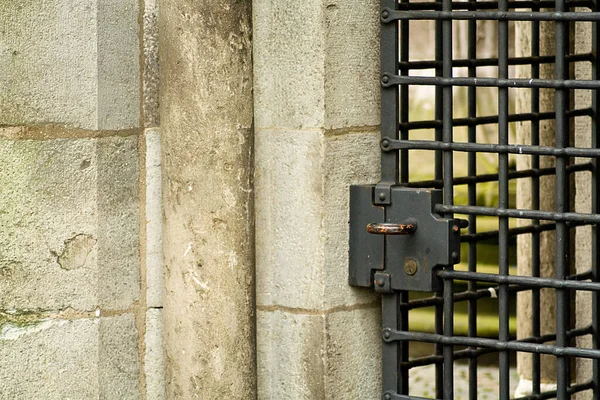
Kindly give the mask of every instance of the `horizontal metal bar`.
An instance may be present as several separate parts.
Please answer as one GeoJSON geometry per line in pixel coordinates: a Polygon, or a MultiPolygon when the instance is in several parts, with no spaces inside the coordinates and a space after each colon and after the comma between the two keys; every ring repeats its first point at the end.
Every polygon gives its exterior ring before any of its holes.
{"type": "MultiPolygon", "coordinates": [[[[405,309],[409,310],[430,307],[443,304],[443,298],[437,297],[428,298],[413,300],[400,305],[400,309],[405,309]]],[[[474,292],[467,291],[454,294],[453,301],[455,303],[474,299],[478,300],[479,299],[491,297],[491,292],[489,287],[484,289],[480,289],[474,292]]],[[[576,281],[584,281],[592,278],[592,271],[587,271],[585,272],[567,277],[567,280],[576,281]]],[[[509,293],[516,293],[531,290],[530,287],[519,285],[513,285],[509,286],[509,293]]],[[[497,292],[498,287],[490,288],[497,292]]]]}
{"type": "MultiPolygon", "coordinates": [[[[401,304],[399,309],[407,309],[409,310],[423,308],[434,306],[439,304],[443,304],[443,298],[437,297],[431,297],[429,298],[414,300],[401,304]]],[[[487,288],[483,289],[480,289],[474,292],[467,291],[454,294],[453,301],[454,303],[475,299],[479,299],[491,297],[491,291],[487,288]]],[[[517,292],[530,290],[529,288],[515,285],[509,286],[509,293],[517,293],[517,292]]],[[[497,291],[499,287],[491,288],[497,291]]]]}
{"type": "MultiPolygon", "coordinates": [[[[469,126],[477,126],[494,124],[498,123],[498,115],[483,116],[468,118],[457,118],[452,121],[454,127],[469,126]]],[[[556,116],[555,112],[546,112],[542,113],[527,113],[513,114],[508,116],[508,122],[525,122],[529,121],[534,122],[546,120],[553,120],[556,116]]],[[[436,120],[427,120],[425,121],[414,121],[399,123],[397,128],[400,130],[433,129],[442,127],[442,121],[436,120]]],[[[590,108],[584,108],[582,109],[568,110],[565,116],[571,118],[584,116],[593,117],[593,110],[590,108]]]]}
{"type": "MultiPolygon", "coordinates": [[[[532,169],[515,171],[509,172],[508,177],[509,180],[554,175],[556,171],[555,168],[544,168],[542,169],[532,169]]],[[[484,174],[482,175],[466,176],[454,178],[453,184],[456,186],[481,183],[494,182],[498,182],[498,174],[484,174]]],[[[420,181],[403,183],[401,186],[415,188],[435,188],[439,189],[443,188],[443,180],[429,180],[427,181],[420,181]]],[[[571,173],[587,171],[593,171],[594,167],[592,163],[580,163],[578,164],[574,164],[567,167],[567,173],[571,173]]]]}
{"type": "Polygon", "coordinates": [[[412,85],[435,86],[447,87],[452,86],[464,86],[510,88],[538,88],[561,89],[577,89],[596,90],[600,88],[600,81],[594,80],[571,80],[520,78],[500,78],[478,77],[442,77],[420,76],[401,76],[386,73],[382,76],[381,85],[386,88],[396,85],[412,85]]]}
{"type": "MultiPolygon", "coordinates": [[[[548,231],[552,231],[556,229],[556,223],[545,223],[547,224],[523,226],[509,229],[508,234],[509,237],[513,237],[524,234],[539,233],[548,231]]],[[[496,231],[489,231],[472,234],[466,234],[461,236],[461,242],[465,242],[467,243],[484,241],[497,238],[500,232],[496,231]]],[[[574,222],[566,222],[569,228],[580,226],[589,225],[592,223],[574,222]]]]}
{"type": "MultiPolygon", "coordinates": [[[[530,395],[513,399],[511,400],[535,400],[552,399],[557,397],[557,390],[545,392],[535,395],[530,395]]],[[[567,388],[567,393],[571,395],[577,393],[592,389],[596,386],[594,385],[593,381],[589,381],[584,383],[578,384],[573,384],[567,388]]]]}
{"type": "Polygon", "coordinates": [[[563,357],[565,356],[594,359],[600,359],[600,350],[570,347],[561,347],[536,343],[531,343],[516,341],[502,341],[493,339],[458,336],[447,336],[429,333],[401,331],[388,328],[384,328],[382,333],[384,342],[403,341],[412,341],[443,344],[448,345],[491,348],[501,351],[513,351],[542,354],[546,354],[563,357]]]}
{"type": "MultiPolygon", "coordinates": [[[[435,355],[416,358],[410,361],[401,363],[402,367],[409,369],[443,362],[443,356],[435,355]]],[[[486,354],[494,353],[497,350],[488,348],[478,348],[476,349],[470,348],[459,350],[454,352],[454,359],[476,358],[486,354]]],[[[554,335],[545,335],[541,337],[530,337],[517,340],[517,342],[540,343],[545,343],[555,341],[557,335],[553,334],[554,335]]],[[[571,339],[587,335],[592,334],[593,330],[591,324],[589,326],[568,331],[567,336],[571,339]]]]}
{"type": "Polygon", "coordinates": [[[439,270],[437,276],[445,280],[459,280],[517,285],[532,288],[542,288],[569,289],[587,291],[600,292],[600,282],[593,282],[570,280],[562,280],[558,279],[510,275],[502,275],[462,271],[439,270]]]}
{"type": "Polygon", "coordinates": [[[596,12],[544,12],[522,11],[518,12],[512,11],[426,11],[422,10],[414,11],[404,11],[388,9],[383,9],[381,16],[381,22],[386,23],[401,20],[474,20],[482,21],[483,20],[506,21],[572,21],[595,22],[600,21],[600,13],[596,12]]]}
{"type": "MultiPolygon", "coordinates": [[[[498,9],[498,1],[478,1],[476,2],[452,2],[452,10],[491,10],[498,9]]],[[[404,11],[419,10],[442,10],[442,2],[426,2],[420,1],[418,2],[400,2],[398,5],[398,10],[404,11]]],[[[537,2],[533,1],[508,1],[508,9],[546,8],[554,9],[555,1],[541,1],[537,2]]],[[[584,8],[586,7],[591,9],[594,4],[590,1],[570,1],[566,3],[566,7],[571,8],[579,7],[584,8]]]]}
{"type": "MultiPolygon", "coordinates": [[[[523,234],[538,233],[548,231],[552,231],[556,229],[556,223],[548,223],[546,224],[536,225],[532,225],[520,227],[509,229],[508,235],[511,237],[517,236],[523,234]]],[[[497,238],[499,235],[499,231],[493,231],[481,232],[473,234],[466,234],[461,236],[461,242],[471,243],[476,242],[484,241],[497,238]]]]}
{"type": "Polygon", "coordinates": [[[394,391],[386,391],[383,398],[386,400],[435,400],[437,399],[426,398],[414,396],[406,395],[401,395],[397,393],[394,391]]]}
{"type": "MultiPolygon", "coordinates": [[[[432,355],[428,356],[416,358],[410,361],[401,363],[401,367],[410,369],[428,365],[443,363],[443,356],[439,355],[432,355]]],[[[493,353],[497,350],[487,348],[471,349],[467,349],[459,350],[454,352],[454,359],[457,360],[472,358],[475,358],[483,355],[493,353]]]]}
{"type": "MultiPolygon", "coordinates": [[[[535,343],[545,343],[552,342],[556,340],[556,334],[548,334],[537,337],[530,337],[522,339],[516,340],[516,342],[535,343]]],[[[584,327],[570,330],[566,333],[568,339],[571,339],[592,334],[593,333],[593,329],[591,325],[589,325],[584,327]]]]}
{"type": "Polygon", "coordinates": [[[593,273],[590,269],[589,271],[584,272],[574,275],[571,276],[566,279],[569,279],[579,281],[589,280],[593,278],[593,273]]]}
{"type": "Polygon", "coordinates": [[[504,154],[535,155],[561,157],[577,157],[596,158],[600,157],[600,149],[596,148],[587,148],[569,147],[561,148],[546,146],[522,145],[523,144],[507,145],[491,144],[456,142],[449,143],[426,140],[393,140],[387,137],[382,139],[381,144],[382,151],[394,151],[406,149],[413,150],[434,150],[468,152],[504,154]]]}
{"type": "MultiPolygon", "coordinates": [[[[456,68],[467,67],[498,67],[498,58],[480,58],[478,59],[456,59],[452,61],[452,66],[456,68]]],[[[512,57],[508,59],[508,65],[526,65],[549,64],[555,62],[555,56],[537,56],[533,57],[512,57]]],[[[407,61],[398,63],[400,69],[420,70],[437,68],[442,66],[442,62],[433,60],[415,60],[413,61],[407,61]]],[[[592,62],[596,59],[592,53],[580,53],[566,56],[566,62],[583,62],[585,61],[592,62]]],[[[469,5],[474,3],[462,2],[458,4],[469,5]]],[[[429,5],[433,3],[422,3],[429,5]]],[[[404,4],[414,4],[412,3],[401,3],[404,4]]]]}
{"type": "Polygon", "coordinates": [[[492,207],[449,205],[438,204],[434,206],[434,211],[440,214],[449,213],[456,213],[470,215],[479,215],[525,219],[559,221],[565,221],[576,222],[584,224],[596,224],[600,223],[600,214],[569,213],[560,213],[536,210],[516,209],[501,209],[492,207]]]}

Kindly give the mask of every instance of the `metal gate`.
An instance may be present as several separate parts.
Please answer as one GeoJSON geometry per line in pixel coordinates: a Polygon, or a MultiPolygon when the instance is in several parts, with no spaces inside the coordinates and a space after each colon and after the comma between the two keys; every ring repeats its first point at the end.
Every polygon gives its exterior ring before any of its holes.
{"type": "Polygon", "coordinates": [[[532,393],[522,399],[568,398],[585,391],[600,399],[599,334],[600,289],[598,263],[600,208],[600,175],[595,167],[600,156],[598,124],[600,78],[596,60],[600,44],[598,4],[594,1],[574,0],[427,1],[381,0],[381,183],[351,187],[350,244],[350,284],[372,288],[382,294],[383,400],[411,399],[409,371],[418,366],[435,365],[435,392],[431,396],[437,399],[454,399],[454,362],[468,359],[469,399],[476,399],[478,360],[484,354],[497,353],[500,399],[512,398],[509,383],[509,359],[516,351],[531,354],[532,393]],[[410,24],[423,20],[434,21],[435,43],[422,43],[436,48],[434,59],[413,61],[409,53],[410,24]],[[516,292],[531,292],[531,336],[517,340],[509,331],[509,310],[516,292]],[[477,337],[478,302],[498,295],[498,337],[477,337]],[[411,87],[434,86],[434,118],[421,120],[409,119],[411,87]],[[497,58],[478,58],[475,45],[477,23],[490,20],[497,24],[497,58]],[[510,271],[511,241],[523,234],[531,239],[531,273],[525,276],[510,271]],[[590,271],[574,272],[575,227],[591,226],[590,271]],[[517,57],[509,56],[512,20],[530,23],[531,55],[517,57]],[[555,291],[556,332],[541,334],[540,292],[544,287],[555,291]],[[541,233],[554,231],[555,265],[554,277],[540,277],[541,233]],[[497,274],[477,271],[477,247],[485,240],[497,243],[497,274]],[[582,214],[573,206],[572,191],[575,173],[591,185],[591,210],[582,214]],[[408,311],[425,307],[435,307],[435,332],[412,331],[408,311]],[[411,157],[431,154],[435,178],[425,181],[410,181],[411,157]],[[591,291],[591,324],[575,328],[576,313],[572,312],[576,292],[591,291]],[[518,179],[531,181],[531,204],[525,208],[509,204],[509,186],[518,179]],[[480,116],[476,107],[477,91],[482,87],[497,88],[497,114],[480,116]],[[453,57],[453,23],[468,20],[468,58],[453,57]],[[556,362],[556,389],[542,393],[540,355],[554,355],[556,362]],[[574,52],[573,27],[581,23],[591,24],[591,51],[583,53],[574,52]],[[554,210],[542,209],[540,181],[545,176],[555,177],[554,210]],[[492,207],[478,204],[477,187],[486,182],[497,182],[497,203],[492,207]],[[468,334],[460,336],[454,332],[455,305],[461,302],[468,302],[468,334]],[[541,24],[551,24],[555,38],[554,54],[540,54],[541,24]],[[590,146],[574,145],[574,118],[586,118],[590,146]],[[574,378],[574,362],[580,359],[593,359],[592,378],[583,382],[574,378]],[[518,122],[529,125],[531,142],[519,143],[509,137],[509,125],[518,122]],[[455,118],[454,88],[467,87],[466,117],[455,118]],[[477,155],[490,153],[498,163],[496,173],[477,173],[477,155]],[[530,95],[529,110],[516,112],[509,104],[516,88],[530,95]],[[552,145],[540,144],[540,126],[545,120],[554,123],[555,137],[552,145]],[[493,143],[477,142],[477,127],[491,124],[498,132],[493,143]],[[435,344],[432,354],[409,359],[410,345],[421,342],[435,344]],[[554,110],[547,112],[540,111],[540,93],[545,90],[553,91],[554,110]],[[591,79],[573,79],[574,64],[591,63],[591,79]],[[530,168],[517,170],[508,161],[512,154],[530,158],[530,168]],[[478,220],[488,217],[498,218],[495,229],[477,232],[478,220]],[[577,108],[573,99],[581,91],[591,92],[591,105],[577,108]],[[508,73],[514,65],[527,66],[529,77],[517,78],[508,73]],[[458,172],[454,160],[458,154],[466,154],[466,173],[458,172]],[[478,67],[496,66],[495,77],[478,77],[478,67]],[[576,347],[577,337],[592,336],[592,348],[576,347]],[[455,201],[455,187],[468,187],[466,201],[455,201]],[[540,168],[541,157],[552,157],[554,167],[540,168]],[[455,140],[457,128],[467,129],[467,140],[455,140]],[[433,129],[435,138],[423,141],[422,129],[433,129]],[[412,299],[410,291],[431,292],[424,298],[412,299]],[[539,69],[551,66],[554,76],[544,77],[539,69]],[[456,291],[458,281],[469,282],[466,290],[456,291]],[[416,72],[427,68],[435,71],[428,77],[416,72]],[[453,71],[464,67],[467,76],[456,76],[453,71]],[[454,268],[461,260],[468,265],[465,271],[454,268]],[[514,226],[516,220],[528,222],[514,226]]]}

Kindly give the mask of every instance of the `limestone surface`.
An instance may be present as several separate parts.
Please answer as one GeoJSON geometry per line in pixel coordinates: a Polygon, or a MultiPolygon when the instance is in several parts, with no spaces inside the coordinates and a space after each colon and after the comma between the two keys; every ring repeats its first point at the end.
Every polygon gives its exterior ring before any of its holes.
{"type": "Polygon", "coordinates": [[[137,335],[133,315],[128,314],[116,317],[71,320],[41,320],[24,325],[0,324],[0,359],[2,363],[0,370],[0,398],[15,400],[43,399],[48,400],[108,399],[117,400],[139,398],[137,387],[138,383],[139,365],[136,345],[137,335]]]}
{"type": "Polygon", "coordinates": [[[0,1],[0,111],[0,124],[13,125],[53,123],[91,129],[103,129],[112,130],[137,127],[139,123],[139,58],[131,55],[139,54],[138,23],[138,7],[136,0],[86,0],[80,1],[28,0],[0,1]]]}
{"type": "Polygon", "coordinates": [[[139,239],[137,141],[135,137],[116,137],[102,139],[0,140],[0,262],[0,309],[39,310],[61,310],[68,307],[90,311],[99,308],[126,309],[139,297],[139,239]]]}

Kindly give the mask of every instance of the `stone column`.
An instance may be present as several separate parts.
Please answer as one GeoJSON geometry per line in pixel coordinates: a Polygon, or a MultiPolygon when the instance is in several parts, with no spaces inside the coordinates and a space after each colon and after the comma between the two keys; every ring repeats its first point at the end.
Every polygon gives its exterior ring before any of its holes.
{"type": "MultiPolygon", "coordinates": [[[[582,226],[575,229],[575,264],[577,273],[583,273],[592,269],[592,226],[582,226]]],[[[575,174],[575,212],[592,213],[592,175],[589,171],[575,174]]],[[[578,291],[575,296],[576,310],[574,316],[576,328],[582,328],[590,325],[592,321],[592,304],[590,292],[578,291]]],[[[574,45],[575,53],[581,54],[591,52],[592,46],[592,26],[588,23],[576,23],[574,29],[574,45]]],[[[591,118],[575,118],[574,124],[575,132],[575,147],[588,148],[592,146],[591,118]]],[[[591,360],[581,359],[576,359],[575,375],[577,383],[583,383],[592,379],[593,366],[591,360]]],[[[591,107],[592,103],[592,91],[575,90],[574,102],[576,110],[591,107]]],[[[588,62],[575,64],[574,72],[575,78],[587,80],[592,79],[592,65],[588,62]]],[[[593,348],[591,334],[577,338],[574,344],[578,347],[587,348],[593,348]]],[[[594,397],[590,390],[576,395],[576,400],[588,400],[594,397]]],[[[590,159],[578,158],[574,160],[578,163],[592,162],[590,159]]],[[[588,10],[582,8],[575,11],[584,12],[588,10]]]]}
{"type": "Polygon", "coordinates": [[[166,398],[165,383],[165,368],[163,334],[163,264],[162,241],[162,222],[163,216],[161,191],[162,189],[159,106],[158,19],[159,13],[157,0],[143,0],[143,31],[141,47],[143,55],[142,82],[143,95],[142,110],[144,133],[138,142],[140,148],[144,150],[140,169],[145,179],[144,191],[140,194],[143,199],[141,235],[143,252],[140,262],[144,267],[142,276],[145,292],[145,332],[143,365],[145,373],[146,400],[162,400],[166,398]]]}
{"type": "Polygon", "coordinates": [[[379,5],[377,0],[320,1],[254,0],[254,54],[255,70],[257,307],[258,395],[260,399],[370,399],[380,397],[380,301],[371,291],[352,288],[348,285],[348,201],[350,184],[375,183],[379,180],[379,5]]]}
{"type": "MultiPolygon", "coordinates": [[[[541,334],[554,334],[556,330],[556,298],[554,289],[541,289],[540,297],[541,334]]],[[[540,276],[545,277],[555,277],[555,233],[551,231],[540,233],[540,276]]],[[[531,290],[517,294],[517,332],[519,339],[532,336],[531,314],[532,306],[531,290]]],[[[518,239],[518,275],[532,276],[532,243],[530,235],[520,235],[518,239]]],[[[518,353],[517,358],[518,368],[521,380],[517,392],[517,396],[522,396],[530,393],[532,385],[532,355],[525,353],[518,353]]],[[[518,22],[515,29],[516,37],[516,56],[531,57],[531,23],[522,23],[518,22]]],[[[555,207],[555,178],[551,176],[540,177],[540,209],[554,211],[555,207]]],[[[555,389],[556,375],[556,367],[555,356],[541,355],[541,371],[542,391],[555,389]]],[[[555,40],[554,23],[540,23],[540,55],[554,55],[555,40]]],[[[520,179],[517,183],[517,208],[530,209],[532,184],[531,179],[520,179]]],[[[553,120],[540,121],[540,146],[555,146],[555,132],[553,120]]],[[[531,113],[531,90],[522,90],[516,95],[516,113],[531,113]]],[[[555,90],[543,89],[540,92],[540,112],[555,111],[555,90]]],[[[517,143],[531,144],[531,126],[528,121],[517,124],[517,143]]],[[[541,64],[539,77],[549,79],[554,78],[554,64],[541,64]]],[[[531,169],[531,156],[517,156],[517,170],[531,169]]],[[[555,166],[555,157],[540,157],[540,168],[549,168],[555,166]]],[[[518,77],[531,77],[530,66],[518,67],[518,77]]],[[[531,224],[531,220],[521,220],[522,224],[531,224]]]]}
{"type": "MultiPolygon", "coordinates": [[[[542,232],[540,236],[540,272],[543,277],[555,277],[555,237],[554,232],[542,232]]],[[[555,333],[555,297],[554,290],[542,289],[540,302],[541,334],[555,333]]],[[[532,336],[531,323],[531,291],[517,294],[517,333],[519,338],[532,336]]],[[[530,276],[532,272],[532,251],[530,235],[520,235],[518,239],[518,275],[530,276]]],[[[516,56],[531,56],[531,23],[516,23],[516,56]]],[[[518,368],[521,381],[518,389],[520,396],[531,392],[531,354],[518,353],[518,368]]],[[[554,211],[555,181],[552,176],[540,177],[540,209],[554,211]]],[[[540,35],[540,55],[554,55],[554,40],[553,25],[542,23],[540,35]]],[[[531,179],[520,179],[517,183],[517,208],[531,209],[531,179]]],[[[541,355],[542,382],[551,385],[556,381],[555,359],[551,356],[541,355]]],[[[555,141],[554,123],[550,120],[540,122],[540,145],[553,146],[555,141]]],[[[531,113],[531,91],[525,90],[518,93],[516,104],[517,113],[531,113]]],[[[552,111],[554,107],[554,92],[550,90],[540,90],[540,112],[552,111]]],[[[531,144],[531,125],[527,122],[517,124],[517,143],[531,144]]],[[[531,156],[517,156],[517,170],[531,169],[531,156]]],[[[554,77],[553,64],[545,64],[540,67],[540,76],[546,78],[554,77]]],[[[554,167],[554,157],[540,157],[540,168],[554,167]]],[[[518,67],[518,76],[531,77],[530,67],[518,67]]],[[[529,224],[532,222],[524,219],[523,224],[529,224]]]]}
{"type": "Polygon", "coordinates": [[[164,327],[166,358],[167,397],[172,399],[209,398],[255,399],[256,370],[255,365],[254,268],[252,168],[253,164],[251,26],[251,3],[247,1],[182,0],[176,1],[159,1],[160,8],[161,110],[164,221],[163,238],[165,278],[164,305],[164,327]]]}

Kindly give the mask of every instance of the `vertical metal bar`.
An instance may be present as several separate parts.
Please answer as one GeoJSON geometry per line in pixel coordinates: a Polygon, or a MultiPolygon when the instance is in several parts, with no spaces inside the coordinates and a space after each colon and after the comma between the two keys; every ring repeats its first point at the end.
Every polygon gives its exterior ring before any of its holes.
{"type": "MultiPolygon", "coordinates": [[[[540,290],[536,288],[532,290],[532,336],[537,337],[541,336],[540,311],[540,290]]],[[[531,254],[532,276],[536,277],[540,277],[540,232],[533,232],[531,239],[531,254]]],[[[539,353],[532,353],[532,394],[539,394],[541,390],[541,358],[539,353]]],[[[531,56],[535,58],[539,56],[540,52],[540,24],[537,20],[532,22],[531,51],[531,56]]],[[[538,211],[540,207],[540,181],[539,176],[534,175],[531,181],[532,189],[531,208],[538,211]]],[[[540,123],[538,119],[531,122],[531,145],[540,145],[540,123]]],[[[539,113],[540,91],[538,88],[531,88],[531,111],[534,115],[539,113]]],[[[531,66],[531,78],[536,79],[540,77],[540,67],[539,63],[534,61],[531,66]]],[[[531,157],[532,169],[536,170],[540,168],[540,160],[539,156],[535,155],[531,157]]],[[[535,6],[531,8],[533,12],[540,12],[539,6],[535,6]]],[[[532,225],[539,225],[540,220],[533,220],[532,225]]],[[[534,0],[534,4],[539,1],[534,0]]]]}
{"type": "MultiPolygon", "coordinates": [[[[592,292],[592,329],[593,327],[592,344],[594,349],[600,349],[600,293],[592,292]]],[[[593,281],[600,282],[600,234],[598,225],[592,225],[592,263],[593,281]]],[[[592,93],[592,106],[593,112],[592,121],[592,148],[600,148],[600,142],[598,138],[600,134],[599,120],[600,112],[600,91],[594,90],[592,93]]],[[[600,198],[599,194],[600,186],[600,175],[598,159],[593,160],[594,167],[592,179],[592,213],[600,213],[600,198]]],[[[593,400],[600,400],[600,360],[593,359],[593,374],[592,378],[594,383],[593,396],[593,400]]],[[[592,35],[592,52],[597,55],[600,54],[600,28],[597,22],[593,22],[592,35]]],[[[598,58],[596,57],[592,63],[592,79],[596,80],[600,80],[600,70],[598,67],[598,58]]],[[[600,12],[600,5],[598,0],[593,0],[593,11],[600,12]]]]}
{"type": "MultiPolygon", "coordinates": [[[[386,87],[381,87],[381,137],[398,138],[399,98],[398,88],[396,86],[386,87]]],[[[396,22],[381,25],[380,41],[381,51],[381,75],[388,74],[398,75],[398,27],[396,22]]],[[[398,182],[398,168],[399,156],[397,152],[381,152],[381,181],[393,184],[398,182]]],[[[397,0],[381,0],[381,4],[382,10],[386,8],[391,9],[397,9],[397,0]]]]}
{"type": "MultiPolygon", "coordinates": [[[[441,64],[443,60],[443,51],[442,40],[443,36],[441,20],[435,20],[435,59],[441,64]]],[[[436,373],[435,381],[436,383],[436,399],[443,399],[443,388],[444,378],[443,373],[444,369],[443,363],[438,362],[435,367],[436,373]]],[[[435,117],[436,121],[442,121],[443,116],[442,114],[444,106],[443,99],[443,90],[441,86],[435,86],[435,117]]],[[[441,335],[444,333],[443,326],[443,304],[436,304],[435,309],[435,333],[441,335]]],[[[443,180],[443,163],[441,151],[435,151],[435,180],[443,180]]],[[[435,140],[439,142],[442,141],[443,135],[442,128],[440,127],[435,129],[435,140]]],[[[435,354],[441,356],[443,353],[443,346],[439,344],[435,344],[435,354]]],[[[440,67],[436,67],[435,75],[439,77],[443,76],[443,69],[440,67]]],[[[435,297],[443,298],[443,292],[437,292],[435,297]]]]}
{"type": "MultiPolygon", "coordinates": [[[[404,20],[400,22],[400,62],[409,62],[409,20],[404,20]]],[[[400,111],[400,122],[409,122],[409,84],[399,86],[400,94],[400,101],[399,105],[400,111]]],[[[400,182],[408,182],[409,178],[409,150],[400,150],[400,182]]],[[[400,131],[400,140],[409,140],[409,132],[407,128],[405,128],[400,131]]],[[[408,75],[409,71],[408,68],[404,68],[400,70],[400,75],[408,75]]],[[[408,3],[410,0],[401,0],[402,3],[408,3]]]]}
{"type": "MultiPolygon", "coordinates": [[[[438,67],[435,68],[435,77],[443,77],[443,68],[440,66],[443,62],[443,29],[441,20],[435,20],[435,59],[438,63],[438,67]]],[[[435,87],[435,121],[442,121],[443,117],[443,105],[444,107],[443,98],[444,94],[443,87],[439,85],[435,87]]],[[[443,166],[442,151],[435,151],[435,180],[443,180],[443,166]]],[[[439,142],[443,140],[443,132],[442,127],[437,127],[435,130],[435,140],[439,142]]]]}
{"type": "MultiPolygon", "coordinates": [[[[408,361],[409,347],[409,341],[401,341],[399,344],[400,348],[398,359],[398,372],[400,379],[398,390],[398,394],[409,395],[409,369],[400,367],[402,364],[408,361]]],[[[397,309],[398,317],[398,330],[409,331],[409,311],[406,309],[399,306],[409,301],[409,291],[402,291],[397,294],[398,300],[398,305],[397,309]]]]}
{"type": "MultiPolygon", "coordinates": [[[[569,121],[565,117],[569,96],[568,90],[558,89],[555,92],[555,103],[556,117],[555,128],[557,148],[564,148],[569,146],[569,121]]],[[[570,292],[559,288],[556,292],[556,344],[560,347],[568,346],[567,330],[569,326],[570,292]]],[[[556,225],[556,279],[565,279],[569,272],[568,248],[570,239],[566,223],[558,221],[556,225]]],[[[555,71],[556,79],[568,79],[568,69],[566,63],[566,57],[569,44],[568,23],[559,21],[556,25],[556,50],[555,71]]],[[[556,211],[560,213],[569,211],[569,194],[568,179],[566,168],[568,161],[568,157],[558,156],[556,160],[556,211]]],[[[562,400],[569,398],[568,389],[570,383],[569,374],[569,357],[559,356],[557,360],[557,399],[562,400]]],[[[555,10],[560,13],[565,11],[565,0],[556,0],[555,10]]]]}
{"type": "MultiPolygon", "coordinates": [[[[400,347],[398,357],[398,372],[400,379],[398,390],[398,394],[409,395],[409,372],[408,368],[402,368],[403,363],[408,361],[409,345],[408,341],[401,341],[399,344],[400,347]]],[[[400,61],[405,62],[409,62],[409,21],[405,20],[400,22],[400,61]]],[[[399,122],[408,122],[410,105],[409,100],[409,85],[400,85],[399,122]]],[[[409,150],[402,150],[400,153],[400,182],[409,182],[409,150]]],[[[406,308],[397,307],[398,319],[398,329],[408,331],[409,329],[409,312],[406,308]]],[[[398,299],[399,305],[408,302],[408,291],[403,291],[398,293],[398,299]]],[[[409,133],[408,129],[403,129],[399,134],[401,140],[409,140],[409,133]]],[[[399,72],[403,75],[408,75],[410,70],[404,69],[399,72]]],[[[411,0],[399,0],[403,3],[407,3],[411,0]]]]}
{"type": "MultiPolygon", "coordinates": [[[[508,132],[509,96],[508,88],[498,88],[498,144],[503,145],[508,144],[509,140],[508,132]]],[[[498,79],[508,78],[508,48],[509,40],[508,21],[498,21],[498,79]]],[[[509,296],[508,285],[499,285],[499,341],[509,341],[509,296]]],[[[509,275],[508,218],[499,217],[499,274],[504,275],[509,275]]],[[[508,166],[508,154],[500,154],[498,158],[499,178],[499,209],[505,209],[509,207],[508,166]]],[[[510,400],[510,390],[509,351],[499,351],[499,396],[500,400],[510,400]]],[[[508,11],[508,0],[499,0],[499,11],[508,11]]]]}
{"type": "MultiPolygon", "coordinates": [[[[389,343],[383,342],[382,347],[382,388],[384,392],[389,390],[401,393],[404,389],[402,385],[402,375],[398,373],[400,362],[403,358],[402,350],[404,344],[396,342],[389,343]]],[[[398,75],[398,57],[399,53],[398,24],[395,22],[381,25],[380,41],[381,75],[388,74],[398,75]]],[[[398,138],[399,104],[399,92],[397,87],[393,86],[381,89],[381,137],[398,138]]],[[[403,325],[398,310],[402,299],[400,294],[384,294],[382,298],[382,327],[390,327],[394,329],[401,329],[403,325]]],[[[381,152],[381,181],[391,185],[399,181],[399,154],[395,152],[381,152]]],[[[380,4],[382,12],[386,9],[397,9],[397,0],[381,0],[380,4]]]]}
{"type": "MultiPolygon", "coordinates": [[[[477,400],[477,370],[478,360],[476,356],[470,358],[468,367],[469,385],[469,400],[477,400]]],[[[476,60],[477,56],[477,49],[476,45],[477,37],[477,20],[472,20],[468,22],[468,54],[467,58],[470,60],[476,60]]],[[[474,298],[468,301],[468,336],[473,337],[477,337],[477,299],[474,298]]],[[[474,85],[468,88],[468,118],[475,118],[477,115],[477,108],[476,97],[477,89],[474,85]]],[[[477,244],[471,241],[468,246],[468,270],[475,273],[477,269],[477,244]]],[[[477,154],[471,151],[468,155],[468,176],[477,176],[477,154]]],[[[468,205],[475,206],[477,202],[477,185],[471,182],[468,186],[468,205]]],[[[477,219],[475,215],[469,215],[468,219],[469,221],[468,234],[475,234],[477,231],[476,225],[477,219]]],[[[476,142],[476,125],[471,125],[468,129],[468,140],[471,144],[476,142]]],[[[468,69],[468,77],[476,77],[476,67],[472,64],[468,69]]],[[[477,291],[477,282],[470,281],[468,284],[468,291],[473,292],[477,291]]],[[[476,4],[476,0],[470,0],[471,4],[476,4]]]]}
{"type": "MultiPolygon", "coordinates": [[[[442,28],[443,77],[451,78],[453,74],[452,68],[453,50],[452,46],[453,42],[453,20],[443,20],[442,28]]],[[[443,89],[443,106],[442,115],[443,127],[442,136],[443,142],[448,143],[453,141],[453,86],[445,86],[443,89]]],[[[453,346],[449,344],[445,344],[443,348],[444,367],[443,400],[454,400],[454,383],[453,346]]],[[[454,291],[453,284],[453,280],[444,280],[443,290],[444,288],[444,335],[449,337],[454,335],[454,308],[453,297],[454,291]]],[[[453,180],[453,153],[451,150],[443,151],[443,198],[444,204],[452,205],[454,201],[453,180]]],[[[443,11],[452,11],[452,0],[443,0],[442,7],[443,11]]],[[[452,269],[454,267],[450,265],[445,268],[452,269]]],[[[451,218],[452,214],[445,217],[451,218]]]]}
{"type": "MultiPolygon", "coordinates": [[[[401,386],[400,382],[401,380],[397,372],[397,367],[400,354],[400,343],[395,341],[391,342],[382,341],[382,386],[383,392],[390,391],[400,392],[401,386]]],[[[390,327],[394,328],[399,326],[398,313],[400,299],[398,294],[382,294],[382,323],[383,327],[390,327]]]]}

